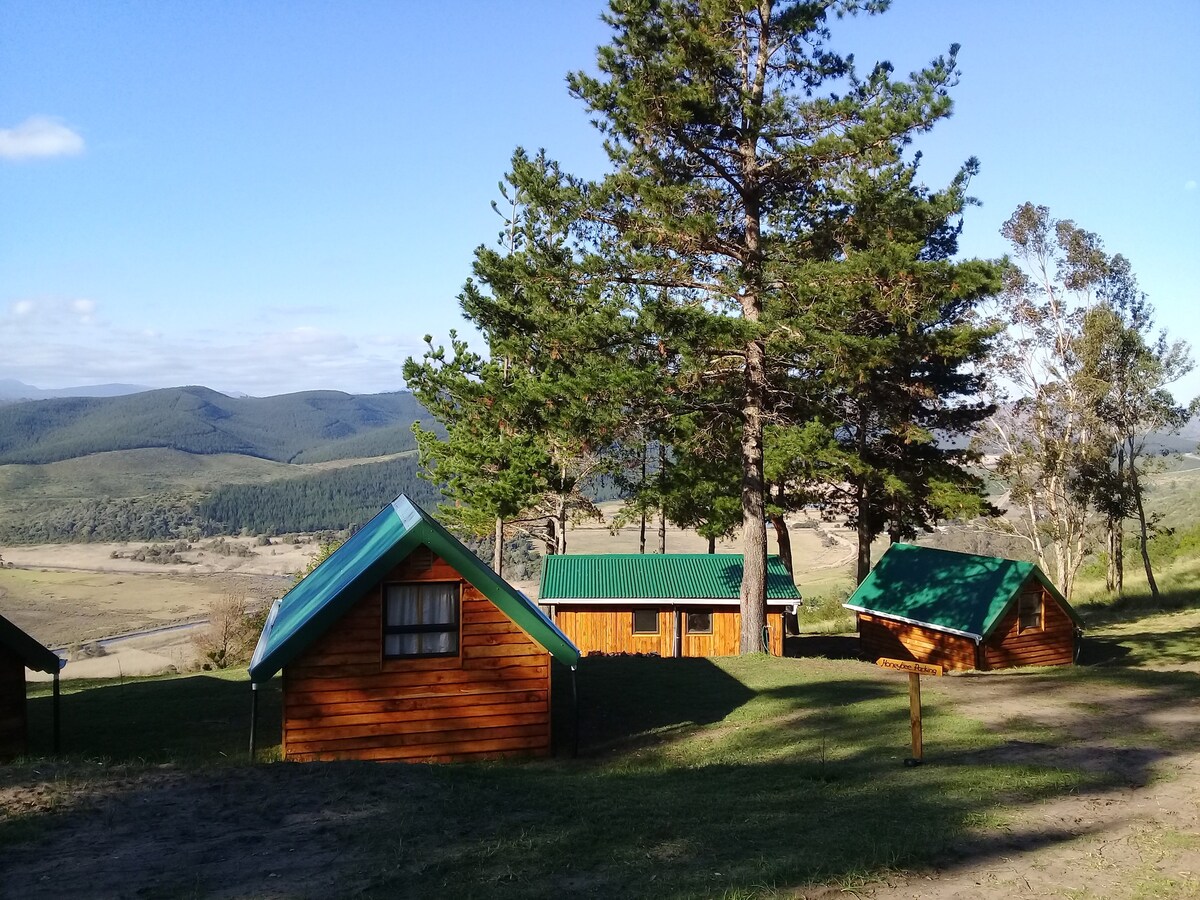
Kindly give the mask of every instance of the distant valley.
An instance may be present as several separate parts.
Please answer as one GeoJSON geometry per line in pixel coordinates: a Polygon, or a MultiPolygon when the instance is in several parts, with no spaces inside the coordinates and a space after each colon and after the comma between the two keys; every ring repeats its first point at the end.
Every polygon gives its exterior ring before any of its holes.
{"type": "Polygon", "coordinates": [[[266,533],[339,529],[364,521],[401,490],[428,504],[437,502],[437,491],[418,477],[412,423],[435,424],[409,392],[366,395],[314,391],[263,398],[231,397],[203,387],[181,387],[114,396],[55,398],[0,405],[0,542],[12,544],[78,540],[166,540],[235,532],[266,533]]]}

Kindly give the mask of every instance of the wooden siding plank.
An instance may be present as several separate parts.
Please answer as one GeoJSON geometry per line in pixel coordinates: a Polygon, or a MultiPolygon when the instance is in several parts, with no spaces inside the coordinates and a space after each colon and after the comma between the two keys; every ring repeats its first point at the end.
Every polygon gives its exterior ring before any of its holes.
{"type": "MultiPolygon", "coordinates": [[[[524,737],[501,739],[395,747],[362,748],[356,751],[352,757],[361,760],[395,761],[446,762],[509,756],[546,755],[549,751],[549,739],[539,737],[524,737]]],[[[347,758],[347,754],[334,751],[296,752],[292,757],[298,761],[329,761],[347,758]]]]}

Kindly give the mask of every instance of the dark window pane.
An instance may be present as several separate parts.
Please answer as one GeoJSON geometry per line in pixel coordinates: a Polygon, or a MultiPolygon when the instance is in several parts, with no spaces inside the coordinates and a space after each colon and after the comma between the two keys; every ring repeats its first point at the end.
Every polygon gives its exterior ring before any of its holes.
{"type": "Polygon", "coordinates": [[[658,609],[638,609],[633,611],[633,634],[657,634],[659,630],[658,621],[658,609]]]}
{"type": "Polygon", "coordinates": [[[699,634],[712,634],[712,613],[710,609],[706,611],[689,612],[687,618],[687,629],[688,633],[699,634]]]}

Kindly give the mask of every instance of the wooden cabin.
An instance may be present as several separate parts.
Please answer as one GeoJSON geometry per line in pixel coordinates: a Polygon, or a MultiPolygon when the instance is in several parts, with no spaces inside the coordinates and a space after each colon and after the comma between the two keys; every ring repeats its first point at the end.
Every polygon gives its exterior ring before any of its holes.
{"type": "Polygon", "coordinates": [[[551,659],[576,668],[579,652],[530,599],[516,591],[416,504],[402,494],[273,605],[249,669],[255,686],[283,670],[283,757],[289,760],[359,759],[436,762],[519,755],[547,755],[551,749],[551,659]]]}
{"type": "MultiPolygon", "coordinates": [[[[739,652],[741,620],[739,600],[744,558],[739,554],[569,554],[545,557],[538,600],[564,634],[584,653],[656,654],[665,657],[698,657],[735,655],[739,652]]],[[[762,648],[774,655],[783,655],[784,612],[795,607],[801,598],[794,582],[777,555],[768,558],[767,599],[767,633],[762,648]]]]}
{"type": "Polygon", "coordinates": [[[1022,666],[1072,664],[1076,658],[1083,627],[1080,618],[1037,566],[1030,563],[897,543],[888,550],[844,606],[856,613],[862,657],[869,659],[896,658],[940,665],[949,670],[991,670],[1022,666]]]}
{"type": "Polygon", "coordinates": [[[39,671],[54,675],[56,740],[57,745],[58,693],[58,674],[65,663],[57,655],[5,618],[0,615],[0,759],[9,759],[25,754],[28,748],[28,723],[25,669],[39,671]]]}

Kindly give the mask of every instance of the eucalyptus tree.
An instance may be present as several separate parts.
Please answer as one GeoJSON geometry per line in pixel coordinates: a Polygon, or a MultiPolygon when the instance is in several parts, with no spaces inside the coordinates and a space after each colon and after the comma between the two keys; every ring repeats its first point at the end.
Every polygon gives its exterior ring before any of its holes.
{"type": "Polygon", "coordinates": [[[1147,545],[1154,525],[1146,510],[1143,476],[1147,464],[1146,439],[1153,433],[1175,433],[1186,423],[1195,404],[1178,405],[1168,387],[1192,369],[1190,350],[1185,342],[1168,340],[1165,332],[1154,333],[1154,310],[1140,290],[1127,260],[1119,255],[1109,258],[1099,293],[1101,302],[1086,311],[1081,323],[1078,345],[1079,379],[1097,418],[1105,426],[1101,440],[1106,442],[1094,456],[1097,463],[1083,473],[1083,483],[1105,520],[1108,562],[1107,587],[1119,594],[1124,590],[1123,550],[1123,523],[1126,518],[1136,518],[1138,529],[1138,544],[1148,585],[1155,599],[1159,594],[1147,545]]]}
{"type": "Polygon", "coordinates": [[[831,15],[883,11],[886,2],[753,0],[612,0],[606,19],[614,36],[598,53],[598,74],[575,73],[567,79],[572,92],[588,105],[603,136],[613,171],[588,191],[588,218],[619,263],[618,280],[661,289],[666,301],[691,317],[692,332],[682,339],[693,348],[694,381],[723,380],[735,388],[744,571],[741,593],[742,653],[756,652],[765,620],[766,555],[764,430],[773,413],[772,370],[788,371],[791,358],[819,333],[812,323],[783,322],[772,308],[800,262],[820,251],[819,235],[827,217],[842,214],[826,198],[826,178],[852,160],[866,167],[895,163],[913,135],[928,129],[951,111],[948,90],[956,78],[955,50],[905,79],[895,79],[891,65],[881,64],[860,77],[851,59],[832,50],[828,25],[831,15]]]}

